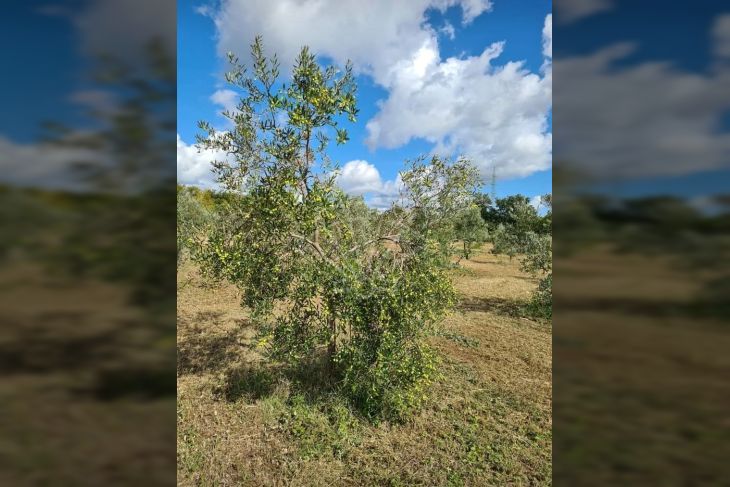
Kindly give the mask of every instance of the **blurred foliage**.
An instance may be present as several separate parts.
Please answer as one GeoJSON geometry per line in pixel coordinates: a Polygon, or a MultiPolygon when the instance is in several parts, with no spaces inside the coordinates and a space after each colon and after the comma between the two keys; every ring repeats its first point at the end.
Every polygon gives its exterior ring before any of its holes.
{"type": "Polygon", "coordinates": [[[725,195],[717,195],[708,199],[705,210],[692,205],[686,199],[674,196],[660,195],[623,199],[591,194],[578,194],[566,199],[561,205],[561,214],[556,226],[561,238],[558,246],[561,257],[567,257],[594,247],[609,244],[614,252],[625,254],[638,254],[652,257],[663,256],[672,258],[675,265],[696,276],[707,271],[716,276],[706,281],[696,298],[695,312],[715,314],[724,317],[728,317],[728,308],[720,290],[730,277],[724,266],[717,265],[730,257],[730,217],[725,195]]]}
{"type": "Polygon", "coordinates": [[[487,226],[481,215],[481,209],[476,205],[472,205],[467,208],[459,212],[455,218],[454,227],[455,238],[462,242],[463,258],[469,260],[473,247],[478,245],[486,241],[488,237],[488,233],[487,226]]]}
{"type": "Polygon", "coordinates": [[[193,242],[200,236],[204,234],[211,222],[215,209],[215,201],[212,196],[212,192],[203,191],[196,187],[177,185],[177,260],[178,266],[182,263],[192,249],[193,242]]]}
{"type": "MultiPolygon", "coordinates": [[[[145,66],[130,66],[107,56],[96,64],[95,84],[113,94],[115,104],[103,110],[92,110],[89,115],[94,124],[81,130],[57,122],[45,124],[45,142],[61,148],[84,149],[82,159],[74,160],[69,178],[82,182],[76,190],[0,187],[0,213],[5,227],[0,252],[7,266],[20,269],[40,266],[44,273],[70,289],[97,280],[115,285],[126,294],[127,309],[140,317],[132,326],[128,324],[119,334],[119,348],[109,347],[92,366],[100,370],[110,367],[130,368],[138,372],[146,367],[167,371],[167,381],[158,381],[158,395],[174,396],[175,278],[174,248],[172,238],[174,227],[174,172],[170,152],[175,142],[175,64],[157,41],[149,43],[145,66]],[[140,348],[135,353],[133,343],[140,348]]],[[[99,330],[120,325],[111,323],[99,323],[99,330]]]]}
{"type": "Polygon", "coordinates": [[[175,139],[175,121],[176,77],[174,60],[158,40],[148,44],[146,64],[132,67],[109,55],[101,59],[94,75],[98,86],[113,93],[116,101],[111,110],[91,110],[89,115],[95,122],[94,129],[79,130],[56,123],[47,124],[46,141],[60,147],[87,149],[90,155],[74,162],[76,174],[85,184],[80,196],[74,197],[79,203],[61,233],[63,239],[49,252],[49,260],[55,268],[65,268],[71,277],[93,276],[130,286],[130,302],[154,313],[167,313],[166,320],[170,320],[172,297],[175,293],[174,266],[172,261],[170,241],[161,237],[172,232],[174,221],[173,190],[175,175],[170,166],[170,150],[175,139]]]}

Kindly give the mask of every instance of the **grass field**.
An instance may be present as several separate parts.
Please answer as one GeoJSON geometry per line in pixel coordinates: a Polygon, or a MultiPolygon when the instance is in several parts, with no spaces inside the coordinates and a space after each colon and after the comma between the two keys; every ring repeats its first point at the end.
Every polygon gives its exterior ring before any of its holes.
{"type": "Polygon", "coordinates": [[[481,251],[453,274],[462,301],[446,321],[441,332],[430,340],[441,354],[443,376],[434,387],[424,409],[406,424],[370,423],[361,418],[320,380],[316,369],[289,374],[266,362],[250,345],[254,331],[239,303],[236,289],[227,285],[207,287],[191,264],[185,264],[178,273],[178,483],[182,485],[403,486],[547,485],[551,484],[552,425],[551,324],[523,318],[521,309],[537,282],[519,271],[517,262],[481,251]]]}
{"type": "Polygon", "coordinates": [[[0,277],[0,359],[0,486],[169,485],[174,481],[174,452],[175,424],[172,417],[175,401],[172,390],[173,333],[155,330],[140,312],[125,304],[127,289],[104,282],[53,278],[47,271],[24,262],[18,263],[6,261],[0,277]],[[140,394],[146,372],[161,376],[152,395],[140,394]]]}
{"type": "Polygon", "coordinates": [[[558,433],[555,438],[554,479],[559,485],[728,485],[727,439],[730,428],[727,411],[730,394],[730,354],[730,335],[724,320],[697,313],[692,301],[710,276],[665,255],[616,254],[607,248],[596,248],[578,255],[556,258],[554,300],[558,315],[554,332],[555,361],[554,376],[554,427],[558,433]]]}

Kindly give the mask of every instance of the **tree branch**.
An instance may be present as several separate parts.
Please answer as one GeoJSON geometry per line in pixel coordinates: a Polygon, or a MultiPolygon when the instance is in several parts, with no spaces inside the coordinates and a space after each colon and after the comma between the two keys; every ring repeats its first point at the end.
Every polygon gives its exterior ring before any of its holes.
{"type": "Polygon", "coordinates": [[[335,263],[331,258],[326,255],[321,247],[318,243],[311,240],[301,235],[296,234],[291,232],[288,234],[292,237],[303,241],[310,245],[318,254],[321,258],[329,263],[334,265],[335,263]]]}
{"type": "Polygon", "coordinates": [[[400,235],[387,235],[378,237],[367,241],[362,244],[357,245],[348,250],[348,253],[350,253],[374,243],[384,240],[390,241],[402,247],[400,240],[400,235]]]}

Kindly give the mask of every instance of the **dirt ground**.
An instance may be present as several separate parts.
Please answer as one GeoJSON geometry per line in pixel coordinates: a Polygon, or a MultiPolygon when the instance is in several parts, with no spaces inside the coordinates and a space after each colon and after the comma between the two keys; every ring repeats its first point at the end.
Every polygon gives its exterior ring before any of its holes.
{"type": "Polygon", "coordinates": [[[127,289],[104,282],[54,278],[46,270],[24,263],[6,263],[0,278],[0,361],[2,372],[0,394],[0,485],[168,485],[173,481],[175,423],[172,418],[175,407],[172,367],[174,331],[156,331],[145,317],[126,304],[127,289]],[[154,394],[140,394],[145,378],[160,377],[150,388],[154,394]]]}

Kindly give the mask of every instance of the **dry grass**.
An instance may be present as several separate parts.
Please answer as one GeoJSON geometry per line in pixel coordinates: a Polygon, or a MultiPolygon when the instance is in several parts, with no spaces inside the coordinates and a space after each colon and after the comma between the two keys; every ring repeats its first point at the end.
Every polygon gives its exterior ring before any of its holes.
{"type": "MultiPolygon", "coordinates": [[[[174,451],[171,447],[175,434],[171,413],[174,409],[174,397],[168,393],[148,399],[118,391],[119,397],[110,400],[100,394],[115,384],[105,373],[151,363],[152,359],[169,358],[172,343],[159,341],[159,334],[146,333],[151,325],[124,301],[129,290],[98,281],[60,280],[26,262],[6,263],[0,278],[0,321],[5,325],[0,331],[0,361],[2,368],[0,391],[0,485],[169,485],[173,480],[174,451]]],[[[172,367],[170,362],[155,365],[165,371],[172,367]]],[[[133,369],[129,377],[135,380],[139,377],[133,369]]]]}
{"type": "Polygon", "coordinates": [[[688,312],[686,306],[705,281],[705,276],[666,256],[619,255],[604,248],[597,248],[574,256],[556,258],[554,300],[559,313],[554,334],[556,365],[554,370],[556,442],[555,478],[557,483],[569,485],[727,485],[728,474],[727,451],[728,413],[730,357],[727,353],[730,342],[726,324],[717,319],[688,312]]]}
{"type": "Polygon", "coordinates": [[[443,378],[434,387],[426,407],[407,424],[370,424],[359,417],[340,399],[325,388],[308,388],[314,381],[279,374],[247,346],[254,333],[238,303],[237,291],[229,286],[206,287],[190,264],[180,269],[178,304],[178,482],[182,485],[318,486],[481,485],[551,485],[551,325],[522,318],[520,307],[537,283],[519,271],[515,261],[480,252],[453,274],[462,299],[460,307],[445,322],[442,332],[431,340],[443,358],[443,378]]]}

